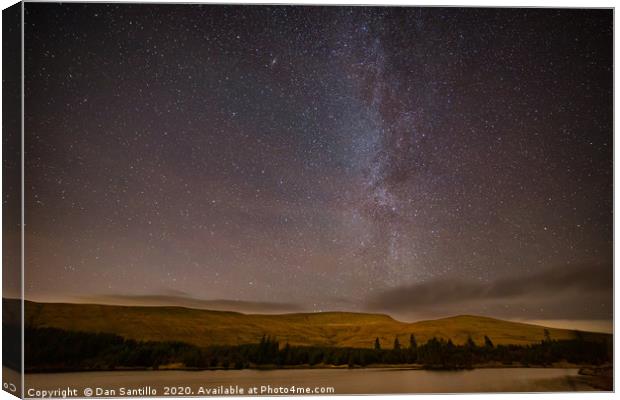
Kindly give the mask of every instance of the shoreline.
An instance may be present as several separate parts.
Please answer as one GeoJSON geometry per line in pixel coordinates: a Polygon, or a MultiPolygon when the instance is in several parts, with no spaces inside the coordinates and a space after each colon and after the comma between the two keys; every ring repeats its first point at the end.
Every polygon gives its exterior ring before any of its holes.
{"type": "Polygon", "coordinates": [[[487,363],[474,365],[470,367],[443,367],[439,366],[435,367],[418,364],[372,364],[364,366],[332,365],[307,365],[283,366],[267,365],[260,367],[238,368],[195,368],[180,366],[161,367],[156,369],[147,367],[127,367],[92,369],[70,369],[42,368],[24,371],[27,374],[35,375],[40,374],[84,373],[95,372],[128,372],[132,371],[141,372],[151,371],[155,372],[160,371],[183,371],[192,372],[215,371],[241,371],[246,370],[263,371],[286,370],[314,370],[318,369],[333,370],[368,370],[372,369],[395,370],[401,370],[444,371],[462,371],[480,369],[500,369],[521,368],[525,369],[532,368],[555,369],[577,369],[580,376],[598,377],[608,373],[609,369],[613,372],[613,366],[582,365],[566,363],[556,363],[549,365],[487,363]]]}

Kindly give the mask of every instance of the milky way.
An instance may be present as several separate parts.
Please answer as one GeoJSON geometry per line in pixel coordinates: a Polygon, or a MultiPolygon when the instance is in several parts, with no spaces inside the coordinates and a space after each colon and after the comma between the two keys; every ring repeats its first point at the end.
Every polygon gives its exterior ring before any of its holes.
{"type": "Polygon", "coordinates": [[[598,10],[234,6],[26,3],[26,245],[27,297],[42,300],[73,300],[91,296],[170,296],[294,305],[294,309],[398,311],[403,317],[439,316],[459,312],[528,319],[610,319],[612,285],[574,286],[572,279],[592,271],[612,272],[612,11],[598,10]],[[413,303],[411,291],[461,282],[453,288],[488,288],[509,282],[527,287],[528,276],[578,268],[564,291],[520,290],[505,298],[496,290],[443,306],[438,298],[432,313],[413,303]],[[560,291],[572,312],[557,314],[560,291]],[[397,303],[411,300],[410,309],[397,303]]]}

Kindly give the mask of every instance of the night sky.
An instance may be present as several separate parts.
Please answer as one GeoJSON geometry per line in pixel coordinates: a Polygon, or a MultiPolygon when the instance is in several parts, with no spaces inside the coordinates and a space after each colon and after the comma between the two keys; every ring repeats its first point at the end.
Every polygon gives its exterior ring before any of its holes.
{"type": "Polygon", "coordinates": [[[342,310],[384,312],[406,321],[465,313],[582,326],[612,319],[612,10],[600,10],[323,7],[26,3],[26,298],[42,301],[82,301],[193,304],[255,312],[342,310]]]}

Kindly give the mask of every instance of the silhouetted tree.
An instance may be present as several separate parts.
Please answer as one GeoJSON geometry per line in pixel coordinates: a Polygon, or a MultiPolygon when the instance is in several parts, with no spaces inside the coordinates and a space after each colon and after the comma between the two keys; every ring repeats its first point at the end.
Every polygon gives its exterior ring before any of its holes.
{"type": "Polygon", "coordinates": [[[550,331],[549,333],[548,329],[544,329],[544,337],[543,342],[551,342],[550,331]]]}
{"type": "Polygon", "coordinates": [[[393,349],[397,351],[398,351],[402,348],[401,347],[398,337],[396,337],[394,341],[394,344],[393,349]]]}
{"type": "MultiPolygon", "coordinates": [[[[228,346],[199,347],[181,342],[136,341],[111,334],[66,331],[54,328],[36,328],[27,326],[23,329],[28,344],[24,352],[24,360],[28,371],[65,371],[112,370],[123,367],[159,368],[163,365],[177,363],[194,368],[251,368],[261,365],[314,365],[319,364],[361,366],[379,363],[408,363],[414,360],[428,368],[444,369],[469,368],[480,363],[495,361],[508,365],[516,362],[526,366],[547,365],[563,360],[579,365],[599,365],[613,360],[612,337],[597,338],[586,335],[569,340],[553,340],[549,337],[544,341],[528,345],[493,345],[486,336],[484,348],[477,347],[470,337],[464,344],[455,344],[450,340],[433,338],[413,349],[381,350],[379,338],[375,339],[375,349],[368,348],[306,346],[291,346],[287,343],[281,350],[276,338],[265,336],[257,343],[228,346]]],[[[2,332],[6,335],[12,327],[4,324],[2,332]]],[[[21,334],[18,326],[14,327],[14,335],[21,334]]],[[[395,349],[400,345],[395,338],[395,349]]]]}
{"type": "Polygon", "coordinates": [[[412,334],[411,333],[409,341],[410,345],[410,349],[416,349],[417,347],[417,342],[415,336],[412,334]]]}
{"type": "Polygon", "coordinates": [[[485,335],[484,338],[485,346],[487,349],[491,349],[494,348],[494,344],[493,343],[489,337],[485,335]]]}

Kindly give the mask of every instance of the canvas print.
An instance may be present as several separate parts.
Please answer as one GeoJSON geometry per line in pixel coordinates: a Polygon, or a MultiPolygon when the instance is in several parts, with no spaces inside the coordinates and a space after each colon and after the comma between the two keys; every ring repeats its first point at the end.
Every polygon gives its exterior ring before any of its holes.
{"type": "Polygon", "coordinates": [[[24,2],[3,11],[3,389],[26,398],[160,396],[305,395],[613,391],[613,190],[613,9],[341,6],[24,2]]]}

